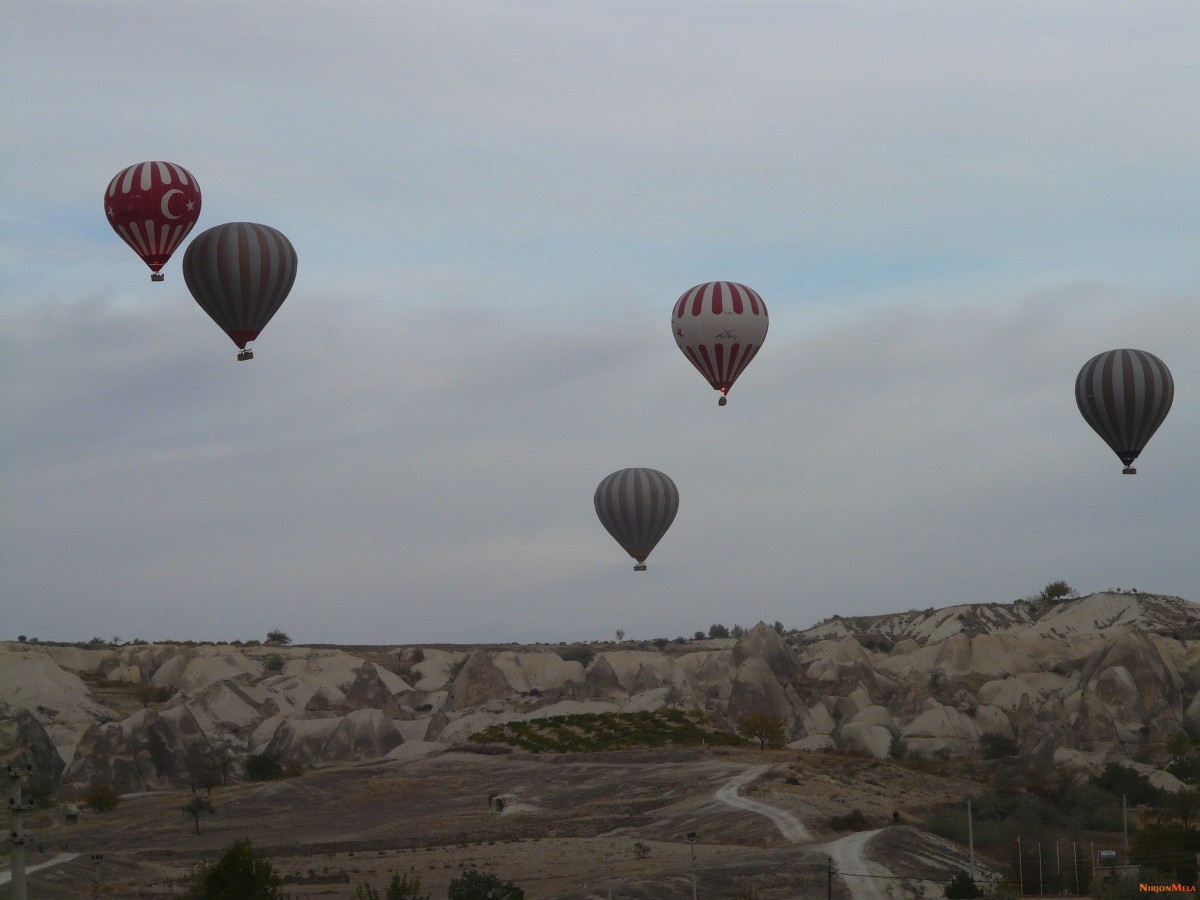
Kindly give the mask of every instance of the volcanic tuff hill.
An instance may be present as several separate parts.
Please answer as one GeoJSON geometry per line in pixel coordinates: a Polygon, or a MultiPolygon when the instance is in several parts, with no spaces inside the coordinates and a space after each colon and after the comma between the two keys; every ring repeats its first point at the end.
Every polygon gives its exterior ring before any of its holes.
{"type": "MultiPolygon", "coordinates": [[[[1023,755],[1093,767],[1167,739],[1189,719],[1200,720],[1200,605],[1175,597],[1109,591],[1071,600],[969,605],[869,617],[835,617],[807,630],[782,634],[761,623],[739,639],[646,643],[455,647],[406,645],[353,648],[159,644],[89,647],[11,642],[0,644],[0,761],[21,757],[34,763],[38,789],[106,782],[123,791],[184,786],[211,761],[234,761],[268,749],[307,768],[338,762],[419,755],[454,744],[494,723],[572,713],[652,710],[668,705],[701,710],[717,727],[732,731],[747,712],[767,711],[784,718],[791,747],[811,751],[837,748],[882,757],[904,745],[910,753],[943,756],[976,752],[985,734],[1014,739],[1023,755]]],[[[1171,775],[1152,773],[1161,786],[1178,787],[1171,775]]]]}

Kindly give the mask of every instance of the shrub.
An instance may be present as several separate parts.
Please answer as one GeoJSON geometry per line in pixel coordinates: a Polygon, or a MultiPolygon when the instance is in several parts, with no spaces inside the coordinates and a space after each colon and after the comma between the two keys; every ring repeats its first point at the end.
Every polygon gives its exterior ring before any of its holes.
{"type": "Polygon", "coordinates": [[[286,777],[279,754],[267,751],[261,753],[250,755],[244,763],[244,769],[247,779],[251,781],[264,781],[279,780],[286,777]]]}
{"type": "Polygon", "coordinates": [[[114,809],[120,801],[120,795],[112,786],[101,784],[93,784],[88,790],[84,798],[87,806],[95,812],[105,812],[114,809]]]}
{"type": "Polygon", "coordinates": [[[215,900],[279,900],[281,882],[268,859],[264,856],[254,852],[249,837],[234,842],[216,862],[202,869],[197,875],[196,886],[200,897],[215,900]]]}
{"type": "Polygon", "coordinates": [[[271,654],[264,659],[264,669],[268,672],[280,672],[284,667],[284,658],[279,654],[271,654]]]}
{"type": "Polygon", "coordinates": [[[944,889],[944,896],[949,900],[973,900],[982,896],[984,892],[979,887],[971,876],[965,870],[959,870],[944,889]]]}
{"type": "Polygon", "coordinates": [[[291,643],[291,638],[286,632],[280,629],[274,629],[268,632],[266,639],[266,643],[270,645],[286,646],[291,643]]]}
{"type": "Polygon", "coordinates": [[[447,895],[448,900],[524,900],[524,891],[510,882],[502,882],[496,875],[472,869],[450,882],[447,895]]]}
{"type": "Polygon", "coordinates": [[[855,808],[845,815],[831,817],[829,821],[831,829],[838,831],[861,831],[868,830],[873,827],[861,810],[855,808]]]}

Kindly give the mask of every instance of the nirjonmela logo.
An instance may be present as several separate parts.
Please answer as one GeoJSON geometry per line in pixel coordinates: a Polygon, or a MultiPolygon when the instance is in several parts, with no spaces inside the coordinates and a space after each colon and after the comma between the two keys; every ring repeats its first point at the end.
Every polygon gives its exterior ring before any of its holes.
{"type": "Polygon", "coordinates": [[[1177,883],[1169,884],[1153,884],[1139,883],[1139,892],[1162,893],[1196,893],[1198,888],[1194,885],[1177,883]]]}

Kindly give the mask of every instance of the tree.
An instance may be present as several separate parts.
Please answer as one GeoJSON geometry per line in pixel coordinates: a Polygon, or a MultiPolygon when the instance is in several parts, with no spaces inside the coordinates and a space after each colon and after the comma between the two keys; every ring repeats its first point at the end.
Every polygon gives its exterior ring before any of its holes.
{"type": "Polygon", "coordinates": [[[388,887],[385,900],[429,900],[429,895],[421,893],[421,886],[420,877],[414,876],[411,881],[407,875],[397,872],[393,875],[388,887]]]}
{"type": "Polygon", "coordinates": [[[215,814],[215,808],[207,798],[198,796],[194,796],[181,810],[186,815],[193,818],[195,823],[196,834],[200,835],[200,828],[199,823],[201,815],[206,814],[215,814]]]}
{"type": "Polygon", "coordinates": [[[742,716],[737,723],[738,733],[744,737],[757,739],[760,743],[760,749],[764,749],[769,744],[776,746],[783,743],[786,732],[786,722],[782,717],[768,712],[754,712],[742,716]]]}
{"type": "Polygon", "coordinates": [[[141,684],[135,690],[135,694],[145,709],[152,703],[160,703],[170,699],[172,692],[169,688],[165,687],[154,686],[149,684],[141,684]]]}
{"type": "Polygon", "coordinates": [[[721,638],[728,638],[730,635],[729,629],[721,623],[715,623],[710,626],[708,633],[708,637],[712,639],[721,638]]]}
{"type": "Polygon", "coordinates": [[[1076,591],[1064,580],[1059,580],[1050,583],[1044,587],[1038,599],[1045,601],[1067,599],[1078,596],[1076,591]]]}
{"type": "Polygon", "coordinates": [[[280,629],[274,629],[268,632],[265,643],[270,645],[285,646],[291,644],[291,638],[286,632],[280,629]]]}
{"type": "Polygon", "coordinates": [[[251,781],[264,781],[279,780],[285,777],[282,761],[279,754],[268,751],[248,756],[244,765],[246,777],[251,781]]]}
{"type": "Polygon", "coordinates": [[[201,870],[198,877],[200,896],[209,900],[279,900],[281,881],[266,857],[253,851],[250,838],[244,838],[234,842],[215,863],[201,870]]]}
{"type": "Polygon", "coordinates": [[[979,887],[971,876],[965,870],[959,870],[944,889],[944,896],[949,900],[972,900],[983,896],[984,892],[979,887]]]}
{"type": "Polygon", "coordinates": [[[85,803],[92,810],[98,812],[104,812],[114,809],[120,801],[120,795],[112,786],[101,784],[95,784],[90,787],[85,795],[85,803]]]}
{"type": "Polygon", "coordinates": [[[447,895],[448,900],[524,900],[525,896],[524,891],[510,882],[502,882],[495,874],[470,870],[450,883],[447,895]]]}
{"type": "Polygon", "coordinates": [[[624,629],[617,628],[615,632],[616,641],[619,643],[623,641],[626,633],[624,629]]]}

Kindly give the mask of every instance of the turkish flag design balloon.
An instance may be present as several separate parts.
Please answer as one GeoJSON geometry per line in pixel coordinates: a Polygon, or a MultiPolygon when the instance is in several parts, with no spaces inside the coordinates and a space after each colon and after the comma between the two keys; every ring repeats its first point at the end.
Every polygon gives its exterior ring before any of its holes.
{"type": "Polygon", "coordinates": [[[170,162],[148,161],[130,166],[120,172],[111,180],[105,193],[105,212],[111,227],[146,263],[152,271],[152,281],[162,281],[161,269],[197,222],[201,208],[201,192],[195,177],[181,166],[170,162]]]}
{"type": "Polygon", "coordinates": [[[286,299],[296,277],[297,257],[294,247],[285,235],[272,227],[248,222],[232,222],[209,228],[198,235],[185,250],[182,266],[185,283],[198,304],[234,342],[243,352],[238,359],[252,359],[252,352],[245,349],[246,343],[254,340],[286,299]]]}
{"type": "Polygon", "coordinates": [[[721,391],[720,405],[726,405],[726,396],[733,384],[760,349],[768,329],[768,310],[757,292],[739,283],[719,281],[700,284],[688,290],[677,301],[672,312],[672,329],[678,346],[714,389],[721,391]]]}

